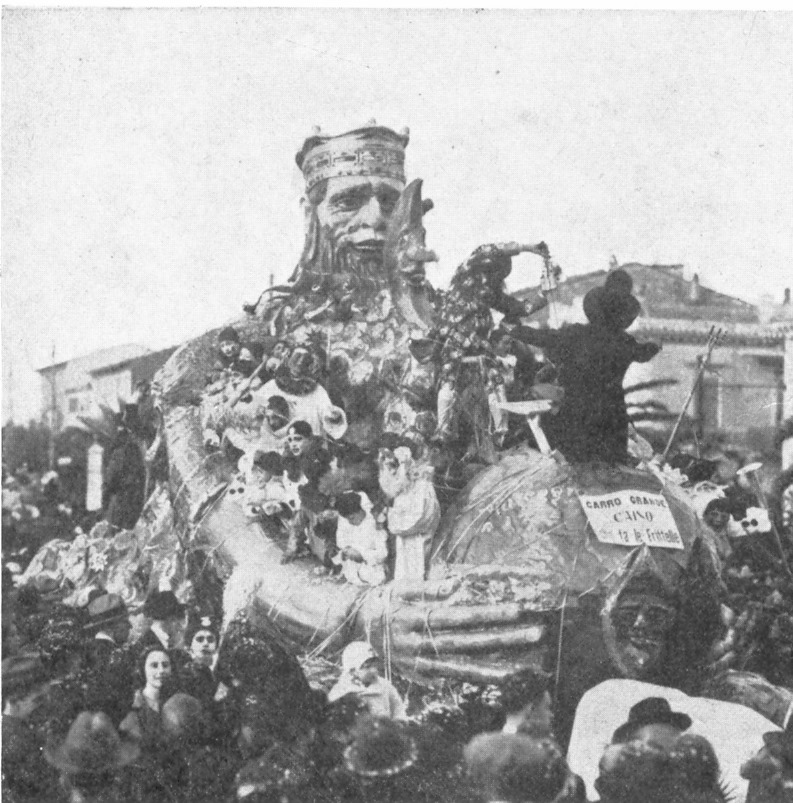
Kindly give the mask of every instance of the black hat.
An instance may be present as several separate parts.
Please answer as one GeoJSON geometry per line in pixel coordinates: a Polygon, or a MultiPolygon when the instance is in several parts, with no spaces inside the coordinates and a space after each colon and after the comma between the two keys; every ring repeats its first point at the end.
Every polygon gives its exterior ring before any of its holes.
{"type": "Polygon", "coordinates": [[[170,618],[182,616],[186,607],[179,602],[175,595],[172,591],[156,591],[151,594],[146,601],[143,610],[145,615],[150,618],[156,620],[162,620],[170,618]]]}
{"type": "Polygon", "coordinates": [[[240,341],[239,335],[233,327],[226,327],[220,331],[218,335],[218,342],[227,341],[232,341],[237,343],[241,342],[240,341]]]}
{"type": "Polygon", "coordinates": [[[630,740],[635,731],[646,725],[655,724],[669,724],[683,731],[687,730],[693,722],[686,713],[672,711],[669,703],[665,698],[655,697],[648,697],[636,704],[630,709],[628,721],[616,729],[612,737],[612,743],[622,743],[630,740]]]}
{"type": "Polygon", "coordinates": [[[641,311],[641,307],[637,299],[631,294],[632,286],[632,278],[624,271],[618,270],[609,274],[603,286],[594,288],[585,295],[583,303],[584,312],[589,321],[594,324],[606,326],[611,330],[626,329],[630,326],[641,311]]]}

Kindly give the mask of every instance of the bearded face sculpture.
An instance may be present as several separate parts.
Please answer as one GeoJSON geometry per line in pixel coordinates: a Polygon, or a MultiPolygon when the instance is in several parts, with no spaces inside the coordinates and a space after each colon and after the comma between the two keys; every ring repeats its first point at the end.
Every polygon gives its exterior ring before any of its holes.
{"type": "Polygon", "coordinates": [[[306,224],[306,236],[303,253],[292,280],[298,289],[317,292],[363,288],[380,289],[388,282],[383,267],[383,253],[388,223],[405,185],[404,168],[404,150],[408,140],[407,132],[397,133],[389,129],[373,125],[334,137],[323,137],[318,133],[306,140],[296,159],[306,179],[306,190],[302,202],[306,224]]]}

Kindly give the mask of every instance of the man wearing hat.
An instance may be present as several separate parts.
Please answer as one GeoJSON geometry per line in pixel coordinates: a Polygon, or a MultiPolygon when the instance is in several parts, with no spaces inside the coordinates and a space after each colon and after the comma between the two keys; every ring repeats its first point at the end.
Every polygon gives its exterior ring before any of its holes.
{"type": "Polygon", "coordinates": [[[170,590],[158,591],[152,593],[147,599],[143,609],[145,616],[152,620],[150,627],[140,641],[141,648],[156,646],[166,651],[175,648],[184,623],[185,606],[179,602],[174,593],[170,590]]]}
{"type": "Polygon", "coordinates": [[[763,735],[764,747],[741,767],[741,776],[749,780],[746,803],[789,803],[793,798],[793,715],[789,715],[785,731],[768,732],[763,735]]]}
{"type": "Polygon", "coordinates": [[[691,726],[692,720],[686,713],[672,711],[669,701],[660,697],[648,697],[635,704],[630,710],[627,722],[616,729],[612,737],[612,744],[620,744],[632,741],[643,741],[665,749],[670,749],[680,735],[691,726]]]}
{"type": "Polygon", "coordinates": [[[104,661],[113,649],[123,645],[127,642],[131,629],[127,608],[121,597],[115,594],[105,594],[92,599],[87,608],[89,619],[86,629],[94,632],[93,643],[89,649],[94,664],[104,661]]]}
{"type": "Polygon", "coordinates": [[[104,594],[93,599],[88,606],[89,623],[85,626],[85,630],[94,634],[86,649],[89,669],[89,678],[86,702],[91,709],[104,711],[116,725],[120,723],[127,711],[134,688],[134,658],[127,642],[131,628],[127,608],[120,596],[113,594],[104,594]]]}

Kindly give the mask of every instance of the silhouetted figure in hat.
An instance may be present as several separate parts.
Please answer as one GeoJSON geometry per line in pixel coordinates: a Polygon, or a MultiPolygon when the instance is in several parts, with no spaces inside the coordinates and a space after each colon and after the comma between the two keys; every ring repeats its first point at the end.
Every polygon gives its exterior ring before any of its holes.
{"type": "Polygon", "coordinates": [[[584,299],[584,311],[590,323],[569,325],[558,330],[541,330],[519,325],[510,331],[512,336],[523,342],[542,347],[550,360],[558,368],[558,380],[565,392],[557,415],[544,417],[543,426],[550,443],[572,461],[600,460],[609,463],[625,463],[628,459],[627,445],[629,421],[623,390],[623,379],[632,362],[649,362],[660,350],[660,345],[653,343],[640,343],[625,331],[634,321],[641,309],[638,301],[632,294],[632,278],[623,270],[615,270],[608,276],[604,285],[588,292],[584,299]]]}

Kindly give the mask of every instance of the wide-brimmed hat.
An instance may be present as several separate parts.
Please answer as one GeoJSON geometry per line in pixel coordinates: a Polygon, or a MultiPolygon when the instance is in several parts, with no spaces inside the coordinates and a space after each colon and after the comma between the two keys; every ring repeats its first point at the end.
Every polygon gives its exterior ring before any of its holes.
{"type": "Polygon", "coordinates": [[[418,760],[418,747],[404,724],[385,717],[364,716],[360,718],[353,731],[353,741],[344,751],[344,762],[347,770],[363,777],[384,777],[396,775],[411,767],[418,760]]]}
{"type": "Polygon", "coordinates": [[[629,327],[641,311],[641,306],[636,298],[632,294],[632,279],[625,271],[615,270],[608,275],[603,286],[594,288],[585,295],[583,302],[584,313],[590,322],[594,324],[606,325],[611,329],[625,329],[629,327]]]}
{"type": "Polygon", "coordinates": [[[47,761],[56,768],[69,773],[101,774],[124,766],[134,761],[140,753],[140,746],[134,741],[121,738],[107,715],[101,712],[81,712],[71,726],[64,741],[58,745],[51,744],[45,747],[44,754],[47,761]]]}
{"type": "Polygon", "coordinates": [[[144,605],[143,611],[146,616],[152,619],[159,620],[182,616],[186,607],[179,602],[175,595],[172,591],[155,591],[149,596],[144,605]]]}
{"type": "Polygon", "coordinates": [[[85,628],[90,629],[100,627],[106,624],[127,618],[128,614],[127,606],[119,595],[113,594],[103,594],[91,600],[87,607],[87,611],[89,616],[89,621],[85,628]]]}
{"type": "Polygon", "coordinates": [[[617,743],[629,741],[633,733],[643,726],[653,724],[666,724],[671,725],[683,731],[687,730],[693,722],[686,713],[672,711],[670,704],[665,698],[655,697],[648,697],[636,704],[630,709],[628,721],[616,729],[612,737],[612,742],[617,743]]]}

